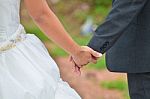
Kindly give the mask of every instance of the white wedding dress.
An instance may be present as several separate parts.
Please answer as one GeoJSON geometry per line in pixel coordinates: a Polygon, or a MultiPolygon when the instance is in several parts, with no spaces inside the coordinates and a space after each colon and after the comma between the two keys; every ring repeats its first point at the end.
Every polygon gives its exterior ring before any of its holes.
{"type": "Polygon", "coordinates": [[[20,8],[20,0],[0,0],[0,99],[81,99],[81,97],[77,94],[75,90],[70,87],[67,83],[61,80],[59,70],[56,64],[52,58],[50,56],[47,50],[39,38],[38,38],[33,34],[26,34],[24,29],[20,22],[19,10],[20,8]]]}

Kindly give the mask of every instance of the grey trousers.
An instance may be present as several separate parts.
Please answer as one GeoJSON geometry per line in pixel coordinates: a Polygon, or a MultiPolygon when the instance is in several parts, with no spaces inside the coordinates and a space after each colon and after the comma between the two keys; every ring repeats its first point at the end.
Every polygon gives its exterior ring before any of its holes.
{"type": "Polygon", "coordinates": [[[131,99],[150,99],[150,73],[128,73],[127,76],[128,80],[129,94],[131,99]]]}

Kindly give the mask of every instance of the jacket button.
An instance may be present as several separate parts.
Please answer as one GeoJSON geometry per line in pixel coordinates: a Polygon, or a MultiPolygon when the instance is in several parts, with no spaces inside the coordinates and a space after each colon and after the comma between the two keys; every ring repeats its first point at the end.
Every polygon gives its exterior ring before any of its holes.
{"type": "Polygon", "coordinates": [[[108,40],[107,42],[104,43],[108,45],[109,45],[109,44],[108,40]]]}

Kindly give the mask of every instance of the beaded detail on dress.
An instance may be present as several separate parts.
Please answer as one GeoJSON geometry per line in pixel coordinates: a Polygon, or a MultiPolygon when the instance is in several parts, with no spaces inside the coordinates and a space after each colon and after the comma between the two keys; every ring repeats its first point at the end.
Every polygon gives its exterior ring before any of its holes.
{"type": "Polygon", "coordinates": [[[19,25],[19,26],[16,32],[10,37],[5,41],[0,43],[0,52],[3,52],[12,48],[16,46],[16,43],[20,42],[24,40],[25,40],[26,36],[25,30],[24,29],[22,25],[19,25]]]}

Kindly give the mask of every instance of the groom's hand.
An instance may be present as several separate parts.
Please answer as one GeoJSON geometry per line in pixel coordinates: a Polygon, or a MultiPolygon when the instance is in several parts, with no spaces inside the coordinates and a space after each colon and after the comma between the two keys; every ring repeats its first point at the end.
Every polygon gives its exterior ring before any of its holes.
{"type": "Polygon", "coordinates": [[[79,67],[80,68],[86,65],[91,62],[93,63],[97,63],[97,59],[101,57],[102,55],[102,54],[97,52],[90,48],[86,46],[82,46],[79,51],[78,50],[76,54],[75,52],[75,54],[71,56],[71,60],[74,61],[75,65],[79,67]]]}

